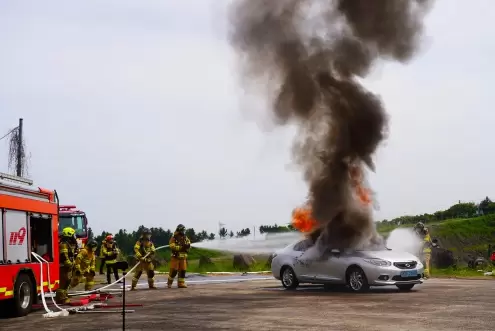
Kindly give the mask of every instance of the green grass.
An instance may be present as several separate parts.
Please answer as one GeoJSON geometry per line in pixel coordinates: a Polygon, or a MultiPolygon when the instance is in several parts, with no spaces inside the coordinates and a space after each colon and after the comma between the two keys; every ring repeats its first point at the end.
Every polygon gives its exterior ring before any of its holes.
{"type": "MultiPolygon", "coordinates": [[[[483,276],[484,272],[478,272],[477,270],[465,268],[460,268],[456,269],[451,267],[446,269],[432,269],[431,273],[432,277],[457,277],[470,278],[477,277],[491,279],[495,279],[495,276],[483,276]]],[[[491,268],[488,268],[484,271],[492,271],[495,267],[491,268]]]]}

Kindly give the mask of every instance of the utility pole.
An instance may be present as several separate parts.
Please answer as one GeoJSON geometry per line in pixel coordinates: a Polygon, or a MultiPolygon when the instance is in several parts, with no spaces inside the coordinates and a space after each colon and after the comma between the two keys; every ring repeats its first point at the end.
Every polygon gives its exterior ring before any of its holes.
{"type": "Polygon", "coordinates": [[[16,174],[18,177],[22,177],[23,159],[23,120],[21,117],[19,120],[18,132],[19,138],[17,142],[17,165],[16,174]]]}

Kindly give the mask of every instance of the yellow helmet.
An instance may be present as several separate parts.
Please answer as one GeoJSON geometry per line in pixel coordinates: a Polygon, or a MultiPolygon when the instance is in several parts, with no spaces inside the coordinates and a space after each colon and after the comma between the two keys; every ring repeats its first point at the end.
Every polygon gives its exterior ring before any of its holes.
{"type": "Polygon", "coordinates": [[[62,236],[65,237],[74,237],[75,235],[75,231],[74,229],[70,227],[67,227],[62,230],[62,236]]]}

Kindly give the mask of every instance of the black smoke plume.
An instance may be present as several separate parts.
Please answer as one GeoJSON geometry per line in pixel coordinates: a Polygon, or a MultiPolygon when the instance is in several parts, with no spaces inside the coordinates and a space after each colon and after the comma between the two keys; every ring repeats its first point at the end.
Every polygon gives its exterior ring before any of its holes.
{"type": "Polygon", "coordinates": [[[425,0],[242,0],[232,4],[230,18],[232,27],[231,42],[242,61],[245,77],[267,85],[266,91],[275,91],[272,110],[279,123],[297,122],[299,130],[293,149],[295,161],[302,167],[309,189],[308,203],[319,226],[310,237],[318,238],[319,248],[351,248],[366,242],[378,243],[381,238],[377,235],[370,210],[359,205],[353,197],[353,190],[349,173],[352,166],[367,167],[374,172],[373,156],[380,143],[387,137],[387,117],[380,98],[366,90],[358,80],[367,76],[377,60],[393,60],[405,63],[415,55],[423,27],[423,19],[432,2],[425,0]]]}

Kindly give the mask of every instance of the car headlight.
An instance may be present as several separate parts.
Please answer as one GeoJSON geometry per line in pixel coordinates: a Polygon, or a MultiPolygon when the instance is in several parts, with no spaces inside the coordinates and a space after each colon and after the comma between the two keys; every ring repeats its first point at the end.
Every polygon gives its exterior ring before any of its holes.
{"type": "Polygon", "coordinates": [[[376,258],[373,258],[369,259],[364,259],[365,262],[372,264],[376,266],[390,266],[391,264],[391,262],[384,260],[376,258]]]}

